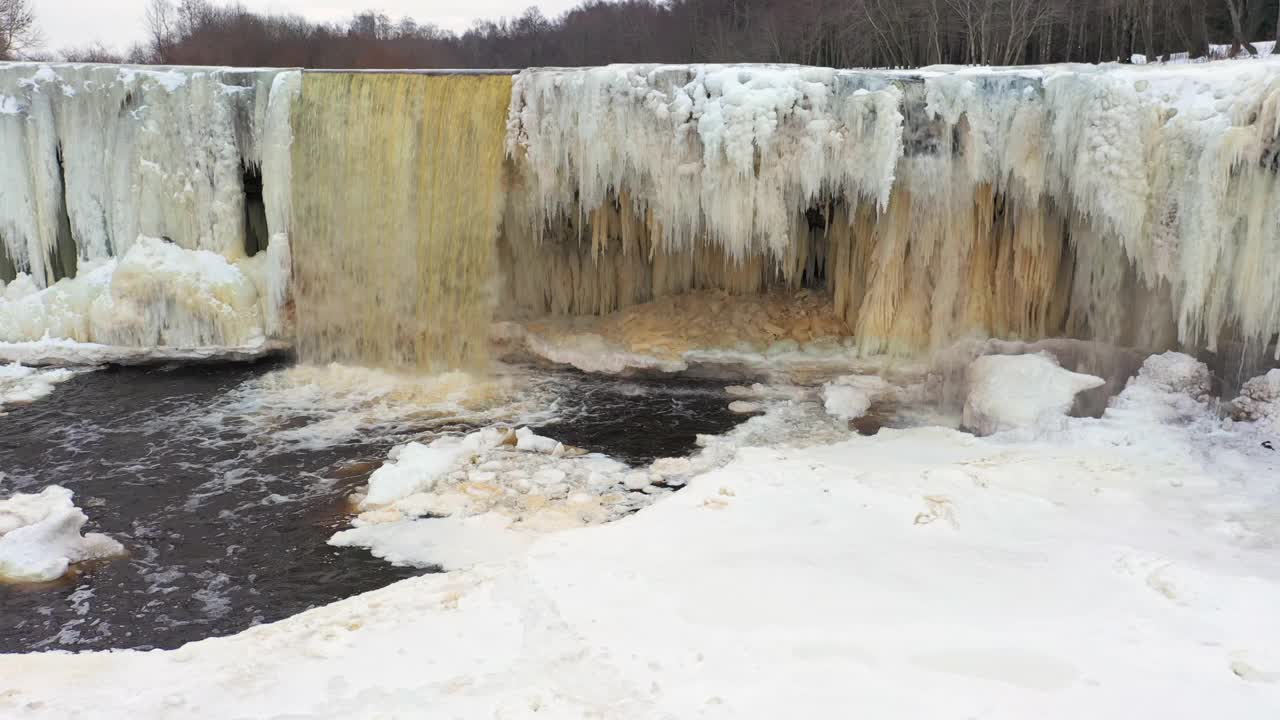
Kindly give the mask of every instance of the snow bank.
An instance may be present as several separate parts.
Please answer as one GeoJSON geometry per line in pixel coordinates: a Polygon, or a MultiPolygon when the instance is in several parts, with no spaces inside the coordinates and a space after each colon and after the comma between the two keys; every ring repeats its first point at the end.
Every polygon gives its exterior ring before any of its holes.
{"type": "Polygon", "coordinates": [[[438,565],[446,570],[464,569],[480,563],[504,560],[525,549],[536,535],[510,530],[511,518],[497,513],[458,518],[409,519],[383,523],[363,523],[354,528],[336,533],[329,540],[330,545],[341,547],[359,547],[368,549],[374,556],[395,564],[424,567],[438,565]]]}
{"type": "Polygon", "coordinates": [[[84,263],[76,277],[63,279],[39,291],[26,275],[9,285],[0,301],[0,342],[17,343],[56,339],[133,348],[180,347],[242,347],[265,344],[258,294],[254,284],[241,268],[217,253],[200,250],[187,250],[157,238],[138,237],[123,258],[84,263]]]}
{"type": "Polygon", "coordinates": [[[54,386],[75,376],[75,372],[65,369],[41,370],[24,366],[15,362],[7,365],[0,365],[0,411],[7,405],[13,405],[31,403],[53,392],[54,386]]]}
{"type": "MultiPolygon", "coordinates": [[[[821,447],[740,447],[729,464],[694,476],[686,489],[621,522],[535,537],[525,549],[471,569],[415,578],[227,638],[205,640],[171,652],[53,653],[0,657],[0,710],[37,720],[98,715],[104,707],[131,717],[413,717],[426,707],[443,717],[771,718],[843,716],[853,706],[873,717],[969,717],[1062,720],[1141,713],[1178,718],[1225,717],[1268,720],[1280,714],[1280,633],[1275,482],[1280,458],[1229,428],[1216,433],[1138,413],[1142,389],[1170,389],[1190,376],[1165,372],[1188,362],[1159,359],[1125,391],[1134,413],[1067,419],[1068,430],[1091,428],[1088,437],[1068,432],[1031,444],[937,428],[887,429],[873,437],[826,434],[834,424],[818,402],[780,403],[776,423],[753,417],[741,445],[820,434],[821,447]]],[[[430,541],[411,536],[430,522],[401,526],[411,547],[430,541]]]]}
{"type": "Polygon", "coordinates": [[[124,546],[104,534],[91,533],[81,536],[81,528],[89,518],[72,503],[72,491],[57,485],[46,488],[38,494],[18,493],[0,501],[0,580],[15,582],[42,582],[55,580],[65,574],[73,563],[116,556],[124,553],[124,546]]]}
{"type": "Polygon", "coordinates": [[[1068,371],[1060,367],[1052,356],[1045,354],[1029,355],[995,355],[980,357],[970,364],[967,378],[969,390],[963,411],[963,426],[980,436],[1007,430],[1027,430],[1037,433],[1062,428],[1078,393],[1105,384],[1101,378],[1068,371]]]}

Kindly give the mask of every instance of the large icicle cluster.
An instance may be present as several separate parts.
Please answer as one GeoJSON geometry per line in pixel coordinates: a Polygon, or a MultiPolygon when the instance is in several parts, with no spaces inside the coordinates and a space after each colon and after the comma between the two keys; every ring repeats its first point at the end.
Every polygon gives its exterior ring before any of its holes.
{"type": "Polygon", "coordinates": [[[214,251],[186,250],[159,239],[139,237],[122,258],[86,261],[75,278],[65,278],[41,290],[25,275],[0,291],[0,342],[28,342],[51,338],[126,347],[200,348],[205,347],[242,348],[259,344],[264,340],[258,286],[247,271],[256,266],[246,259],[236,265],[214,251]]]}
{"type": "MultiPolygon", "coordinates": [[[[152,292],[141,285],[162,286],[174,273],[150,280],[140,276],[123,277],[131,250],[144,237],[170,239],[169,260],[184,252],[206,251],[241,266],[257,287],[250,285],[259,334],[285,335],[289,260],[291,105],[300,88],[299,71],[164,68],[152,69],[97,65],[8,64],[0,67],[0,282],[31,283],[38,289],[75,282],[83,290],[108,283],[135,301],[157,303],[133,310],[149,317],[140,323],[152,330],[92,333],[120,343],[155,343],[157,327],[192,326],[183,304],[172,300],[181,287],[152,292]],[[261,198],[247,194],[246,176],[261,177],[261,198]],[[179,317],[158,317],[173,310],[179,317]]],[[[179,332],[173,338],[188,342],[233,345],[253,334],[241,327],[227,333],[179,332]]],[[[45,324],[51,336],[78,339],[87,333],[65,330],[59,322],[45,324]]],[[[45,303],[49,311],[88,310],[88,303],[45,303]]],[[[208,259],[189,254],[182,261],[207,269],[213,266],[208,259]]],[[[36,325],[40,319],[6,317],[0,323],[36,325]]],[[[66,321],[83,326],[97,323],[85,315],[66,321]]],[[[7,332],[0,339],[31,334],[7,332]]],[[[236,302],[224,310],[242,312],[236,302]]]]}
{"type": "Polygon", "coordinates": [[[1280,61],[1257,61],[1168,67],[1058,66],[1001,70],[938,68],[910,73],[765,66],[618,66],[524,71],[516,78],[508,124],[508,153],[515,161],[515,179],[502,242],[510,305],[523,313],[603,313],[673,292],[709,288],[751,293],[769,285],[826,285],[864,353],[920,351],[971,333],[1008,337],[1082,336],[1155,348],[1183,344],[1214,349],[1226,341],[1265,346],[1280,328],[1280,223],[1276,150],[1280,142],[1280,61]]]}

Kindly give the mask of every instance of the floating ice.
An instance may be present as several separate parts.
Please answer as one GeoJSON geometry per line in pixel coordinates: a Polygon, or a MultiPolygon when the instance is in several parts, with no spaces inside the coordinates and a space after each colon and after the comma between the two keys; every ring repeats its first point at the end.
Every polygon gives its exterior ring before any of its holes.
{"type": "Polygon", "coordinates": [[[89,560],[123,555],[124,546],[105,535],[92,533],[81,536],[81,529],[88,517],[72,503],[72,491],[54,484],[37,494],[18,493],[0,501],[0,580],[23,582],[42,582],[55,580],[65,574],[72,564],[89,560]]]}
{"type": "Polygon", "coordinates": [[[42,370],[24,366],[16,362],[6,365],[0,364],[0,411],[6,406],[33,402],[53,392],[55,385],[74,377],[75,372],[67,369],[42,370]]]}

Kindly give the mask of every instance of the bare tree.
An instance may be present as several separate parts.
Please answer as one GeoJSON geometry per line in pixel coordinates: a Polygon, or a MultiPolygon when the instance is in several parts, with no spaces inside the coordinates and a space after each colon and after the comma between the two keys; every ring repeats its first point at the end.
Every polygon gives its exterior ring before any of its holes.
{"type": "Polygon", "coordinates": [[[162,64],[172,62],[171,53],[173,44],[177,41],[177,9],[167,0],[149,0],[145,13],[145,20],[150,40],[153,61],[162,64]]]}
{"type": "Polygon", "coordinates": [[[99,42],[76,48],[64,49],[60,54],[62,59],[67,62],[86,63],[119,63],[124,62],[125,56],[111,50],[99,42]]]}
{"type": "Polygon", "coordinates": [[[1227,7],[1231,22],[1232,37],[1233,37],[1230,56],[1235,57],[1243,47],[1250,55],[1257,55],[1257,50],[1245,35],[1241,19],[1242,13],[1242,0],[1223,0],[1227,7]]]}
{"type": "Polygon", "coordinates": [[[10,59],[22,56],[40,46],[42,39],[31,4],[31,0],[0,0],[0,59],[10,59]]]}

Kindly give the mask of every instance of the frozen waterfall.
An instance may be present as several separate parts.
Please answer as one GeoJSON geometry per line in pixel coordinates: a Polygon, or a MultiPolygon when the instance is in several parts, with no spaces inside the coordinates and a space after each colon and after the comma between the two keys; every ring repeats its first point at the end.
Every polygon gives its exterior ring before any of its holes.
{"type": "Polygon", "coordinates": [[[838,337],[861,355],[919,355],[971,336],[1019,339],[1074,337],[1139,348],[1269,353],[1280,326],[1280,59],[1161,65],[863,71],[790,66],[616,66],[462,75],[13,64],[0,66],[0,265],[0,343],[55,337],[113,344],[235,345],[275,336],[296,343],[305,359],[436,369],[474,365],[483,358],[489,321],[604,315],[665,298],[690,297],[692,322],[721,324],[722,300],[697,305],[698,292],[770,297],[771,309],[803,289],[810,306],[780,337],[838,337]],[[242,276],[232,302],[191,290],[213,286],[173,272],[227,274],[203,251],[219,258],[242,276]],[[108,300],[133,309],[133,329],[110,327],[91,308],[108,300]],[[191,302],[226,304],[230,325],[191,302]],[[156,260],[153,282],[137,282],[138,262],[156,260]]]}

